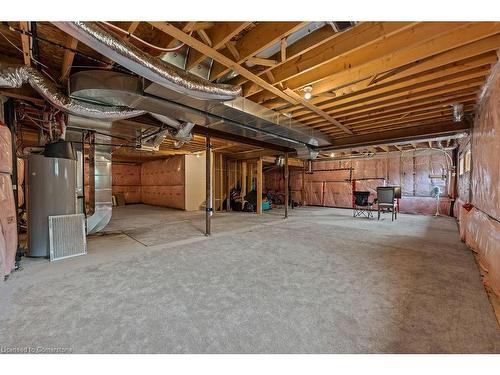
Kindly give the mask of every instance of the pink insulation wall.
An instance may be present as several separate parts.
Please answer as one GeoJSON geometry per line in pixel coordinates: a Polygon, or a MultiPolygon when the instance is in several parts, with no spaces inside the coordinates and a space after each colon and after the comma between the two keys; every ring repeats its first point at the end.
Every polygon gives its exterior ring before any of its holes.
{"type": "Polygon", "coordinates": [[[184,156],[176,156],[166,159],[146,162],[141,165],[141,199],[143,203],[181,209],[185,209],[185,181],[184,156]]]}
{"type": "MultiPolygon", "coordinates": [[[[448,170],[451,166],[451,159],[441,151],[426,150],[406,152],[402,154],[394,154],[378,156],[371,159],[361,159],[341,161],[319,161],[313,162],[313,173],[305,173],[305,199],[307,205],[352,208],[352,180],[355,180],[355,190],[371,191],[370,201],[376,198],[376,190],[378,186],[391,185],[401,185],[403,197],[400,201],[400,211],[406,213],[431,214],[436,213],[436,201],[430,194],[433,187],[439,186],[442,192],[442,196],[440,200],[440,213],[446,215],[450,213],[451,200],[448,196],[448,170]]],[[[283,191],[284,187],[282,179],[277,178],[283,173],[277,169],[265,175],[266,188],[283,191]]],[[[300,196],[301,173],[297,172],[291,175],[292,193],[295,185],[300,196]]]]}
{"type": "Polygon", "coordinates": [[[10,130],[0,122],[0,281],[4,281],[4,276],[9,275],[11,271],[14,267],[17,248],[17,219],[11,175],[12,171],[12,147],[10,130]]]}
{"type": "MultiPolygon", "coordinates": [[[[497,63],[492,72],[485,87],[482,92],[470,142],[472,165],[471,176],[464,174],[458,178],[458,186],[459,198],[457,202],[458,218],[461,237],[471,249],[478,254],[481,267],[487,272],[486,281],[495,293],[500,297],[500,169],[498,155],[500,155],[500,65],[497,63]],[[468,210],[463,205],[468,202],[471,197],[472,209],[468,210]]],[[[460,152],[464,151],[467,146],[467,142],[462,142],[460,152]]]]}
{"type": "MultiPolygon", "coordinates": [[[[113,195],[120,193],[124,194],[126,204],[142,203],[180,209],[185,209],[185,181],[184,156],[180,155],[165,159],[152,161],[139,164],[129,164],[113,162],[112,167],[112,189],[113,195]]],[[[88,197],[88,163],[85,163],[85,193],[88,197]]]]}
{"type": "Polygon", "coordinates": [[[120,193],[124,193],[125,202],[128,204],[137,203],[141,203],[141,165],[113,163],[112,166],[112,189],[113,195],[120,193]]]}

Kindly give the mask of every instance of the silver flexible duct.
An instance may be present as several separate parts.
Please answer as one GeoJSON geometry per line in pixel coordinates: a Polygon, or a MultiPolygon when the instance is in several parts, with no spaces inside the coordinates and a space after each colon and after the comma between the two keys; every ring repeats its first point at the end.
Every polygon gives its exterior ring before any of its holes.
{"type": "MultiPolygon", "coordinates": [[[[68,114],[84,118],[111,121],[116,121],[138,116],[147,113],[146,111],[132,109],[125,107],[107,106],[89,103],[68,97],[52,83],[49,79],[32,67],[18,65],[14,66],[0,65],[0,88],[20,88],[23,84],[28,83],[43,97],[55,107],[68,114]]],[[[192,140],[192,135],[190,132],[194,125],[186,126],[189,123],[183,123],[164,115],[151,113],[151,115],[164,124],[172,129],[166,129],[164,139],[167,135],[176,140],[182,142],[181,145],[192,140]],[[186,129],[190,130],[186,134],[186,129]]]]}
{"type": "Polygon", "coordinates": [[[124,67],[145,78],[162,86],[188,96],[204,100],[215,100],[222,101],[234,99],[242,93],[241,87],[223,84],[215,84],[171,65],[157,57],[152,56],[142,51],[129,42],[121,38],[113,32],[104,29],[94,22],[52,22],[55,26],[96,51],[124,67]]]}
{"type": "Polygon", "coordinates": [[[92,118],[112,121],[125,119],[142,115],[146,111],[125,108],[92,104],[70,98],[58,89],[49,79],[32,67],[20,65],[16,66],[0,65],[0,88],[20,88],[25,83],[29,84],[43,97],[55,107],[67,113],[78,116],[88,118],[92,118]]]}

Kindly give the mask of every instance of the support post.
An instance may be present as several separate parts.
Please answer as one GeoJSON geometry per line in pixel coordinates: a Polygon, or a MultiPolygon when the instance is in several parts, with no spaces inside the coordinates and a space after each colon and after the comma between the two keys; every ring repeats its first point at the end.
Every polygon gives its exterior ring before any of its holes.
{"type": "Polygon", "coordinates": [[[245,161],[243,161],[241,165],[241,195],[244,200],[244,198],[247,192],[247,162],[245,161]]]}
{"type": "Polygon", "coordinates": [[[305,206],[305,175],[306,161],[303,162],[303,167],[301,175],[301,205],[304,206],[305,206]]]}
{"type": "Polygon", "coordinates": [[[258,214],[262,214],[262,204],[263,182],[263,174],[262,170],[263,164],[262,158],[258,158],[257,163],[256,188],[257,200],[257,204],[256,213],[258,214]]]}
{"type": "Polygon", "coordinates": [[[212,204],[212,180],[211,151],[210,136],[206,134],[206,228],[205,235],[208,236],[211,234],[211,228],[212,204]]]}
{"type": "Polygon", "coordinates": [[[224,168],[225,172],[225,183],[226,203],[226,212],[230,212],[230,179],[229,162],[227,158],[225,158],[224,168]]]}
{"type": "Polygon", "coordinates": [[[289,177],[288,158],[288,153],[285,153],[285,166],[284,164],[285,172],[285,211],[284,218],[287,219],[288,217],[289,194],[289,177]]]}

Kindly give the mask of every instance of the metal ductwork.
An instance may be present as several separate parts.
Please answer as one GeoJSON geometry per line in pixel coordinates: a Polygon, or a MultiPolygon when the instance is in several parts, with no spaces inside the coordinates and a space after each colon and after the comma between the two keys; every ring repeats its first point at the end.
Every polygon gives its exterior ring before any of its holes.
{"type": "Polygon", "coordinates": [[[101,105],[88,103],[80,100],[70,98],[59,90],[49,79],[32,67],[20,65],[16,66],[0,65],[0,88],[20,88],[23,84],[27,83],[56,108],[66,113],[82,117],[99,119],[113,121],[125,119],[138,116],[146,112],[125,107],[120,107],[109,105],[101,105]]]}
{"type": "Polygon", "coordinates": [[[121,73],[106,71],[84,71],[71,75],[70,80],[70,93],[72,97],[99,103],[125,106],[148,112],[165,124],[175,126],[179,123],[189,123],[264,142],[296,150],[299,157],[306,159],[313,159],[317,156],[316,147],[331,144],[330,139],[323,134],[311,128],[296,122],[285,116],[242,97],[227,102],[213,101],[204,101],[183,95],[151,82],[143,80],[137,77],[121,73]],[[166,122],[162,115],[176,120],[166,122]]]}
{"type": "Polygon", "coordinates": [[[202,100],[213,100],[222,101],[234,99],[242,93],[241,87],[223,84],[216,84],[198,77],[188,72],[184,71],[142,51],[129,42],[121,38],[116,34],[103,28],[94,22],[52,22],[55,26],[96,51],[142,77],[178,93],[202,100]]]}
{"type": "MultiPolygon", "coordinates": [[[[132,109],[125,105],[114,105],[111,97],[109,103],[100,105],[69,97],[60,90],[45,76],[32,67],[26,66],[8,66],[0,65],[0,87],[5,88],[20,88],[23,84],[28,83],[44,98],[56,108],[66,113],[83,118],[110,121],[114,121],[123,120],[148,113],[144,110],[132,109]]],[[[167,135],[183,144],[190,141],[192,138],[190,131],[194,125],[182,123],[171,118],[165,115],[151,113],[152,116],[156,118],[168,127],[165,131],[165,135],[164,139],[167,135]]],[[[95,124],[92,120],[89,124],[95,124]]],[[[106,122],[106,126],[110,125],[106,122]]],[[[91,125],[88,129],[92,129],[91,125]]]]}
{"type": "Polygon", "coordinates": [[[89,209],[87,213],[87,234],[95,233],[103,229],[110,221],[112,214],[112,203],[111,152],[112,150],[110,137],[94,133],[92,136],[94,138],[90,148],[89,159],[89,198],[88,196],[89,209]]]}

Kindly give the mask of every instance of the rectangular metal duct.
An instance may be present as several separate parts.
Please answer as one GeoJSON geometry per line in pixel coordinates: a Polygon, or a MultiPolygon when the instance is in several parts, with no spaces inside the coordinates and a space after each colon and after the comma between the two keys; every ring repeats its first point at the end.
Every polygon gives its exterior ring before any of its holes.
{"type": "Polygon", "coordinates": [[[68,215],[48,216],[49,234],[49,238],[50,260],[53,261],[86,254],[87,250],[85,230],[85,218],[83,214],[72,214],[68,215]]]}

